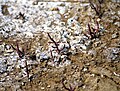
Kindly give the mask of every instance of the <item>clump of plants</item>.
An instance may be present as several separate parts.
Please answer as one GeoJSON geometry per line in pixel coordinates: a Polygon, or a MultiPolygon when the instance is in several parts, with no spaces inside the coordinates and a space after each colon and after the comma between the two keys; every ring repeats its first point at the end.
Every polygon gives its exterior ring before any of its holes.
{"type": "Polygon", "coordinates": [[[88,22],[88,29],[87,34],[84,34],[90,39],[94,39],[99,37],[100,28],[99,24],[100,25],[98,21],[96,21],[96,26],[95,27],[91,27],[91,26],[88,22]]]}
{"type": "MultiPolygon", "coordinates": [[[[29,68],[27,62],[28,56],[29,58],[32,57],[27,54],[29,54],[28,51],[29,49],[28,44],[24,45],[20,50],[20,46],[18,42],[16,40],[15,43],[11,44],[11,47],[14,48],[12,49],[16,51],[20,59],[25,58],[25,61],[24,61],[27,75],[28,80],[30,80],[29,72],[29,68]]],[[[30,46],[30,45],[29,44],[29,46],[30,46]]]]}
{"type": "Polygon", "coordinates": [[[48,51],[50,52],[50,56],[52,57],[50,57],[53,61],[54,62],[60,63],[62,61],[63,62],[67,60],[68,58],[70,46],[71,45],[67,42],[61,42],[57,41],[57,42],[53,39],[49,33],[47,33],[48,36],[51,41],[50,43],[49,41],[49,50],[48,51]]]}

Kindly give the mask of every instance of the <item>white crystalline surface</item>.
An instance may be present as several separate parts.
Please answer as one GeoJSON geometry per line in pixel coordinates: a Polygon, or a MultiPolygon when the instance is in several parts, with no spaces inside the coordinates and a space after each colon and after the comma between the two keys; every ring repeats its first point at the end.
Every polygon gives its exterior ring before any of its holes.
{"type": "MultiPolygon", "coordinates": [[[[21,40],[33,38],[36,36],[36,33],[43,32],[44,35],[45,33],[45,37],[49,37],[47,35],[48,32],[52,38],[57,42],[59,42],[58,45],[58,49],[54,47],[56,47],[52,40],[49,39],[50,45],[48,42],[48,50],[44,50],[48,52],[41,51],[41,47],[40,49],[39,47],[34,51],[39,50],[39,52],[36,52],[36,57],[37,61],[41,61],[44,59],[48,59],[52,57],[52,58],[54,62],[58,62],[59,60],[64,61],[68,60],[67,59],[67,56],[66,58],[68,52],[75,52],[76,48],[78,51],[82,51],[86,53],[86,50],[91,46],[91,42],[87,39],[89,38],[83,35],[85,34],[82,34],[82,28],[81,24],[77,20],[79,13],[78,15],[76,11],[74,11],[75,8],[77,11],[77,7],[79,6],[83,7],[88,5],[90,4],[86,4],[82,6],[80,5],[82,4],[75,4],[77,5],[72,4],[69,2],[38,2],[36,6],[35,4],[34,6],[35,0],[3,0],[5,1],[0,1],[0,8],[1,6],[0,13],[0,37],[7,39],[8,38],[12,38],[12,37],[18,40],[21,40]],[[2,11],[2,9],[3,5],[7,5],[7,9],[9,13],[6,16],[2,11]],[[71,14],[72,11],[73,13],[73,15],[69,15],[71,14]],[[83,41],[85,41],[84,42],[80,42],[83,41]],[[83,43],[85,42],[86,40],[86,43],[83,43]],[[57,52],[60,51],[59,53],[57,52]]],[[[19,58],[17,54],[18,53],[14,53],[13,59],[15,59],[17,63],[16,64],[18,68],[20,65],[20,60],[16,59],[16,55],[19,58]]],[[[21,64],[23,64],[24,61],[21,60],[21,64]]],[[[5,54],[8,56],[9,56],[9,54],[5,54]]],[[[3,46],[2,44],[1,47],[3,46]]],[[[68,64],[70,63],[65,63],[68,64]]]]}

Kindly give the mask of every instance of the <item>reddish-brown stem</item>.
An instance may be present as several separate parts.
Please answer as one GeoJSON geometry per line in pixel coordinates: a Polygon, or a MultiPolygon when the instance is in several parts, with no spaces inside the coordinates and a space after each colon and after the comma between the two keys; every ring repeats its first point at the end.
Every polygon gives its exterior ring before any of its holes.
{"type": "Polygon", "coordinates": [[[95,10],[96,14],[99,15],[99,13],[97,7],[98,9],[97,5],[95,8],[95,5],[89,0],[89,2],[91,6],[91,8],[95,10]]]}
{"type": "Polygon", "coordinates": [[[91,36],[92,32],[89,24],[88,25],[88,31],[91,36]]]}
{"type": "Polygon", "coordinates": [[[94,32],[93,33],[89,24],[88,25],[88,32],[91,38],[91,40],[94,36],[95,35],[94,32]]]}
{"type": "Polygon", "coordinates": [[[101,5],[103,2],[103,0],[98,0],[99,4],[98,6],[97,4],[95,5],[90,1],[92,0],[89,0],[90,5],[92,9],[96,12],[96,15],[100,18],[101,18],[104,12],[101,12],[101,5]]]}
{"type": "Polygon", "coordinates": [[[49,33],[47,33],[49,38],[50,38],[50,39],[55,45],[58,52],[59,54],[60,52],[60,51],[58,47],[58,43],[51,37],[49,33]]]}
{"type": "Polygon", "coordinates": [[[100,22],[96,21],[97,26],[97,30],[99,30],[99,23],[100,22]]]}
{"type": "MultiPolygon", "coordinates": [[[[90,24],[88,24],[88,32],[90,36],[91,40],[92,39],[97,37],[96,34],[97,33],[99,32],[99,22],[97,20],[96,23],[97,28],[90,27],[90,24]]],[[[87,34],[84,35],[89,36],[87,34]]]]}
{"type": "Polygon", "coordinates": [[[22,52],[19,48],[19,46],[17,42],[16,43],[16,48],[12,46],[14,45],[11,45],[14,50],[16,50],[17,53],[20,58],[22,58],[25,54],[23,50],[22,52]]]}

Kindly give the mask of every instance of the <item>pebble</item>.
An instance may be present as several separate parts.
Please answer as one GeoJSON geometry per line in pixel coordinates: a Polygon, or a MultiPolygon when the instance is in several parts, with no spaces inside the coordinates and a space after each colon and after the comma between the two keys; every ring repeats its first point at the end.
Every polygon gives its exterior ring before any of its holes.
{"type": "Polygon", "coordinates": [[[120,22],[115,22],[114,25],[120,26],[120,22]]]}
{"type": "Polygon", "coordinates": [[[46,87],[50,88],[52,86],[49,85],[46,87]]]}
{"type": "Polygon", "coordinates": [[[118,37],[119,36],[118,33],[114,33],[113,35],[112,33],[112,39],[114,39],[118,37]]]}
{"type": "Polygon", "coordinates": [[[84,72],[88,70],[89,69],[85,68],[83,70],[84,72]]]}
{"type": "Polygon", "coordinates": [[[118,74],[115,72],[113,72],[114,75],[120,77],[120,74],[118,74]]]}
{"type": "Polygon", "coordinates": [[[88,49],[87,48],[87,46],[83,44],[81,44],[80,47],[81,48],[84,50],[88,49]]]}
{"type": "Polygon", "coordinates": [[[42,90],[46,89],[44,88],[46,87],[41,87],[42,90]]]}
{"type": "Polygon", "coordinates": [[[95,74],[91,74],[90,76],[95,77],[95,74]]]}
{"type": "Polygon", "coordinates": [[[52,21],[47,21],[46,23],[47,27],[51,27],[52,23],[52,21]]]}

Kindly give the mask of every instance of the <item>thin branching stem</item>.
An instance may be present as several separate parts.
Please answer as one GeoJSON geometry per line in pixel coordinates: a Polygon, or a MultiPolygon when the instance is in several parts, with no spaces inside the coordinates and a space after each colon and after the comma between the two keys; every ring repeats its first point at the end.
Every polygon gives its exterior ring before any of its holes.
{"type": "Polygon", "coordinates": [[[14,50],[16,50],[17,53],[20,58],[22,58],[25,54],[23,50],[22,52],[19,48],[19,46],[17,42],[16,43],[16,48],[12,45],[11,45],[14,50]]]}
{"type": "Polygon", "coordinates": [[[101,5],[103,2],[103,0],[98,0],[98,3],[100,3],[95,5],[90,1],[92,0],[89,0],[90,5],[92,9],[96,12],[96,15],[100,18],[101,18],[104,12],[102,12],[102,8],[101,5]]]}
{"type": "MultiPolygon", "coordinates": [[[[98,37],[97,36],[97,34],[99,31],[100,26],[99,28],[99,23],[100,22],[96,21],[96,28],[90,26],[89,22],[88,25],[88,34],[89,34],[91,39],[98,37]]],[[[89,37],[86,33],[85,35],[89,37]]]]}
{"type": "Polygon", "coordinates": [[[50,38],[50,39],[55,45],[58,52],[59,54],[60,52],[60,51],[58,47],[58,43],[51,37],[49,33],[47,33],[49,38],[50,38]]]}

